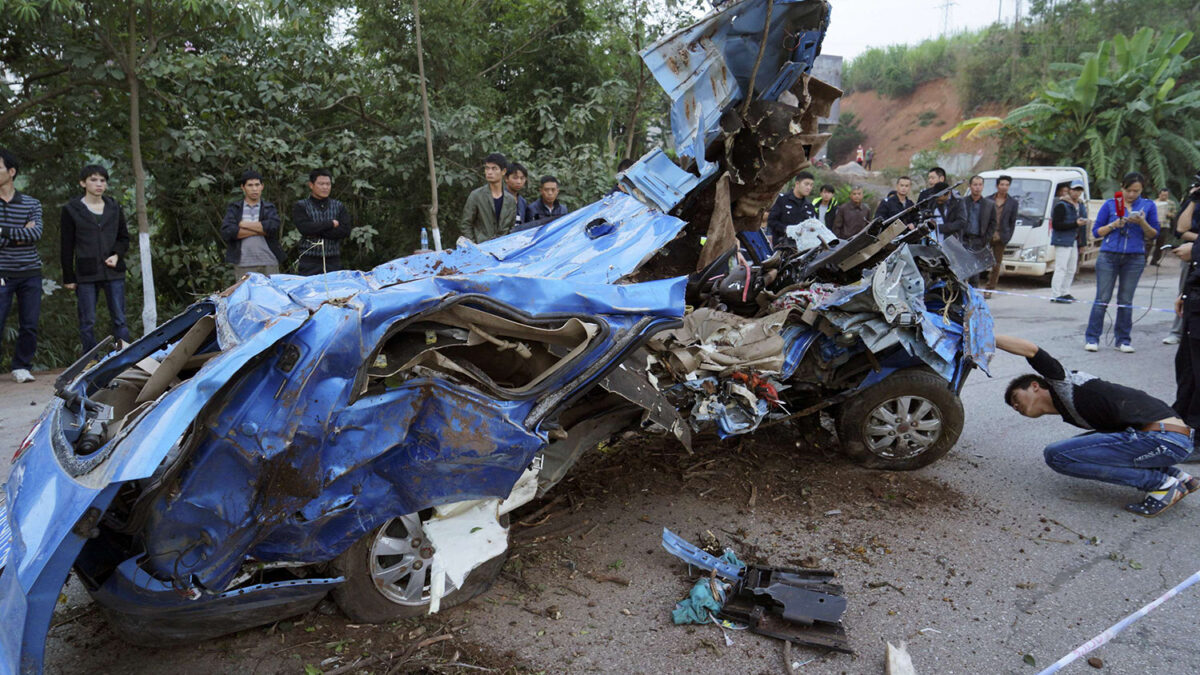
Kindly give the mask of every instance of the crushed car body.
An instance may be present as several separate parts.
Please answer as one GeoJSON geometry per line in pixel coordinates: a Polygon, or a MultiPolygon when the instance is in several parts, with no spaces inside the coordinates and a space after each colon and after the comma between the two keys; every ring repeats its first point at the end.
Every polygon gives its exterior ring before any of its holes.
{"type": "Polygon", "coordinates": [[[621,191],[548,224],[477,245],[463,239],[455,249],[400,258],[366,272],[342,271],[311,278],[251,275],[119,350],[106,340],[56,382],[57,395],[18,450],[0,507],[0,671],[39,672],[53,607],[69,572],[73,570],[121,636],[133,642],[160,644],[208,638],[307,611],[329,593],[354,621],[380,621],[437,611],[485,591],[506,558],[508,513],[552,488],[581,456],[615,433],[632,428],[663,434],[689,448],[693,433],[736,435],[822,412],[834,415],[845,452],[866,465],[897,469],[921,467],[948,452],[961,432],[962,408],[956,396],[972,367],[985,367],[993,346],[987,305],[966,280],[980,269],[980,258],[955,243],[930,240],[927,227],[876,222],[847,242],[819,237],[813,247],[772,253],[757,230],[760,214],[826,140],[815,124],[840,92],[808,76],[830,16],[826,2],[745,0],[652,45],[642,56],[670,95],[678,161],[653,150],[620,177],[621,191]],[[769,14],[768,46],[756,58],[769,14]]]}

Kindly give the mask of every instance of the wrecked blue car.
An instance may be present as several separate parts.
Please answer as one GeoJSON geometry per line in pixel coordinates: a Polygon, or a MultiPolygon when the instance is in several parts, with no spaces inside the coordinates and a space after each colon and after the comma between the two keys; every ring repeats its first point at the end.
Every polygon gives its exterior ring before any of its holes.
{"type": "Polygon", "coordinates": [[[56,599],[69,573],[76,574],[117,632],[130,641],[159,645],[220,635],[306,611],[329,594],[353,621],[375,622],[437,611],[485,591],[506,559],[509,512],[551,489],[583,455],[616,433],[635,428],[690,444],[693,433],[728,437],[828,414],[846,454],[871,467],[908,470],[933,462],[954,447],[964,420],[958,393],[972,368],[985,367],[993,346],[988,308],[967,281],[988,265],[952,238],[939,243],[911,211],[840,242],[811,222],[795,231],[795,245],[772,249],[758,230],[761,212],[828,139],[816,126],[840,92],[808,75],[830,17],[826,2],[745,0],[651,46],[642,57],[671,97],[675,158],[653,150],[620,177],[621,191],[548,224],[477,245],[464,239],[452,250],[400,258],[368,272],[343,271],[310,278],[251,275],[120,349],[105,341],[59,378],[56,398],[20,446],[0,506],[0,672],[38,672],[56,599]]]}

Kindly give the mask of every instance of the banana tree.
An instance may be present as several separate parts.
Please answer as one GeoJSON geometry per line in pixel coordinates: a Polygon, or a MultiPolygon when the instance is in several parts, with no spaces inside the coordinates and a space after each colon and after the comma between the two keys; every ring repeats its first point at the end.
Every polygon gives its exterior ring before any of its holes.
{"type": "Polygon", "coordinates": [[[1028,153],[1049,157],[1056,163],[1083,164],[1095,179],[1105,181],[1117,179],[1121,173],[1134,170],[1144,171],[1156,186],[1164,186],[1173,181],[1178,187],[1180,176],[1190,176],[1200,164],[1200,148],[1195,139],[1200,137],[1200,85],[1179,80],[1195,60],[1181,56],[1194,35],[1189,31],[1169,38],[1144,27],[1128,38],[1121,34],[1100,43],[1096,52],[1083,55],[1081,64],[1054,64],[1052,68],[1069,76],[1049,84],[1027,104],[1009,112],[1004,119],[1004,127],[1028,153]]]}

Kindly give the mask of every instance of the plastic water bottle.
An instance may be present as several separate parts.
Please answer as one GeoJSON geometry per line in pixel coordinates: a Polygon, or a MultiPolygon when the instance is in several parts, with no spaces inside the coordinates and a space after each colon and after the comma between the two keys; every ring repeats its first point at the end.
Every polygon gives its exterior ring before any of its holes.
{"type": "Polygon", "coordinates": [[[423,250],[429,250],[429,241],[427,229],[423,227],[421,230],[420,241],[420,248],[423,250]]]}

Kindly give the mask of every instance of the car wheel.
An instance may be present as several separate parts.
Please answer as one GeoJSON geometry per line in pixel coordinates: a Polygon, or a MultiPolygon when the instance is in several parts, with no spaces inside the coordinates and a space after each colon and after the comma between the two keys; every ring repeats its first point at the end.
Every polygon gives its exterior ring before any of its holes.
{"type": "MultiPolygon", "coordinates": [[[[379,623],[426,614],[430,603],[430,572],[434,558],[443,555],[453,555],[452,551],[434,550],[423,531],[420,514],[409,514],[388,521],[360,539],[333,562],[334,571],[345,578],[345,582],[333,591],[333,598],[344,613],[353,621],[365,623],[379,623]]],[[[440,605],[446,608],[465,602],[488,589],[500,572],[507,557],[506,552],[478,566],[465,578],[462,588],[457,588],[448,579],[440,605]]]]}
{"type": "Polygon", "coordinates": [[[937,374],[921,369],[909,369],[895,373],[846,402],[839,413],[838,434],[844,454],[865,467],[892,470],[911,470],[926,466],[946,455],[957,441],[962,431],[964,412],[960,399],[937,374]]]}

